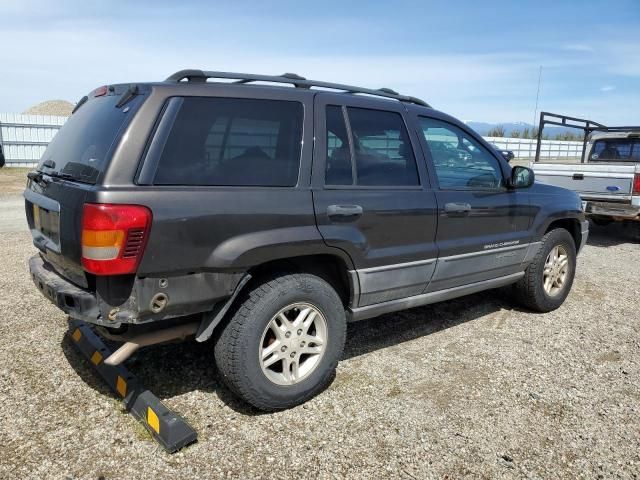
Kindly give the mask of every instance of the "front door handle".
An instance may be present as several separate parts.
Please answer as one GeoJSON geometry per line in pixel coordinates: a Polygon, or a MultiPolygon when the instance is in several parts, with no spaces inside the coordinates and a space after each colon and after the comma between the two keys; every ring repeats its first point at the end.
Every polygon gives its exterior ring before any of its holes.
{"type": "Polygon", "coordinates": [[[327,213],[329,217],[357,217],[361,216],[363,212],[363,208],[358,205],[330,205],[327,209],[327,213]]]}
{"type": "Polygon", "coordinates": [[[450,214],[463,214],[471,212],[471,205],[468,203],[461,203],[453,202],[451,203],[446,203],[444,207],[445,213],[450,214]]]}

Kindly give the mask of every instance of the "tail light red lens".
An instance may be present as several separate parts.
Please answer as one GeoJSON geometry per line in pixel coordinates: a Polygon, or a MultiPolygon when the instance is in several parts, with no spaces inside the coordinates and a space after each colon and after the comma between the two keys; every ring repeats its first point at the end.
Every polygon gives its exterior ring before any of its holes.
{"type": "Polygon", "coordinates": [[[636,173],[634,177],[633,190],[633,195],[640,195],[640,173],[636,173]]]}
{"type": "Polygon", "coordinates": [[[85,204],[83,209],[82,226],[82,263],[85,270],[96,275],[114,275],[135,273],[144,252],[151,224],[152,214],[148,208],[140,205],[105,204],[85,204]]]}

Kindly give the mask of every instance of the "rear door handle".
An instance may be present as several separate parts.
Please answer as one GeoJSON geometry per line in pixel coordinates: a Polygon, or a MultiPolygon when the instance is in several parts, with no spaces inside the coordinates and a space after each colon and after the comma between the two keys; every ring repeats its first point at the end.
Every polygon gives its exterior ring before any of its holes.
{"type": "Polygon", "coordinates": [[[471,205],[467,203],[458,203],[454,202],[452,203],[446,203],[444,207],[445,213],[450,214],[462,214],[467,213],[471,211],[471,205]]]}
{"type": "Polygon", "coordinates": [[[361,216],[363,212],[363,208],[358,205],[330,205],[327,209],[327,213],[329,217],[357,217],[361,216]]]}

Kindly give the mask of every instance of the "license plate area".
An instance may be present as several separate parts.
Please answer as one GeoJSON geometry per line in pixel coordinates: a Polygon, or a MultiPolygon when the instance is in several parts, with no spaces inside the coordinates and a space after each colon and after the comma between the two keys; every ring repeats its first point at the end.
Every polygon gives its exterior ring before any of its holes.
{"type": "Polygon", "coordinates": [[[60,252],[60,215],[59,211],[51,210],[45,208],[37,204],[32,203],[33,223],[33,232],[34,240],[39,244],[46,245],[49,249],[60,252]]]}

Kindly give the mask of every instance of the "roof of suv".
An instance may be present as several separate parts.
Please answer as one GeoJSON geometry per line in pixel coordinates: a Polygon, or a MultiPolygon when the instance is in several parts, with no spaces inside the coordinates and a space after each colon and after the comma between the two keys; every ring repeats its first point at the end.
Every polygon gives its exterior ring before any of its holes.
{"type": "Polygon", "coordinates": [[[309,90],[313,87],[328,90],[334,90],[340,92],[352,94],[362,94],[396,100],[430,108],[429,104],[420,99],[415,97],[402,95],[390,88],[371,89],[349,85],[310,80],[293,73],[285,73],[280,76],[239,73],[228,72],[206,71],[194,69],[177,71],[166,79],[165,83],[180,83],[184,80],[191,83],[206,83],[208,79],[219,79],[234,80],[233,84],[246,84],[254,82],[261,82],[292,85],[296,88],[309,90]]]}

